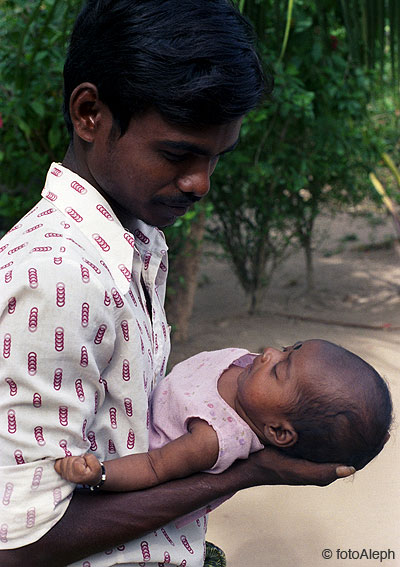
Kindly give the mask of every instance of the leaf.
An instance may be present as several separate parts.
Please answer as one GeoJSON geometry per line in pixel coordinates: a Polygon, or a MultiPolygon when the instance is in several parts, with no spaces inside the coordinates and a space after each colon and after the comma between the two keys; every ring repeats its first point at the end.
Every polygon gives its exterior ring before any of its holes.
{"type": "Polygon", "coordinates": [[[31,129],[29,125],[22,119],[18,117],[16,119],[17,125],[22,132],[29,138],[31,134],[31,129]]]}
{"type": "Polygon", "coordinates": [[[61,133],[58,124],[53,124],[49,132],[48,138],[51,149],[56,148],[61,139],[61,133]]]}
{"type": "Polygon", "coordinates": [[[41,118],[43,118],[45,115],[45,110],[44,105],[41,101],[37,100],[33,101],[32,100],[31,106],[35,113],[41,118]]]}

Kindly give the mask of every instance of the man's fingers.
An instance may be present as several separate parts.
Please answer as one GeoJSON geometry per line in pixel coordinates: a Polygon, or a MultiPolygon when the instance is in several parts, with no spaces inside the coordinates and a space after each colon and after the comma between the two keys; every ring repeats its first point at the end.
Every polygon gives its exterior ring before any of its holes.
{"type": "MultiPolygon", "coordinates": [[[[310,466],[309,471],[310,476],[308,478],[308,482],[304,482],[304,484],[315,484],[322,487],[326,486],[339,479],[348,477],[354,474],[356,470],[353,466],[341,465],[317,463],[309,463],[310,466]],[[313,482],[312,477],[313,474],[312,469],[312,465],[316,465],[316,468],[314,469],[315,473],[318,477],[313,482]]],[[[304,478],[305,480],[309,474],[305,472],[304,478]]]]}
{"type": "Polygon", "coordinates": [[[254,453],[249,458],[250,462],[256,462],[260,468],[261,478],[260,484],[264,484],[262,477],[262,471],[264,470],[268,479],[267,484],[296,485],[307,485],[326,486],[338,479],[347,477],[353,475],[356,471],[355,467],[342,465],[337,463],[318,463],[296,458],[290,457],[279,452],[269,447],[261,451],[254,453]],[[270,475],[275,473],[275,480],[271,481],[274,477],[270,475]]]}
{"type": "Polygon", "coordinates": [[[353,475],[356,471],[356,469],[352,466],[345,466],[341,465],[336,468],[336,474],[338,478],[342,478],[347,477],[353,475]]]}

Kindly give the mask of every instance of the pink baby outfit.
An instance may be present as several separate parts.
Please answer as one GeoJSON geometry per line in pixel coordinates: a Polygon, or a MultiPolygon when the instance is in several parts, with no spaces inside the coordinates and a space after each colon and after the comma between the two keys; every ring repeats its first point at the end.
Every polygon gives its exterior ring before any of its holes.
{"type": "MultiPolygon", "coordinates": [[[[219,377],[230,365],[247,366],[255,358],[246,349],[229,348],[220,350],[200,353],[176,365],[167,377],[162,380],[152,393],[149,438],[150,449],[156,449],[187,433],[187,423],[190,418],[198,417],[209,423],[217,434],[219,445],[218,459],[212,468],[204,472],[219,473],[225,470],[237,459],[246,459],[251,453],[265,448],[256,435],[242,418],[225,402],[218,392],[217,385],[219,377]]],[[[177,520],[175,525],[179,528],[213,510],[229,497],[225,497],[215,501],[208,506],[177,520]]]]}
{"type": "Polygon", "coordinates": [[[151,411],[149,439],[151,449],[159,448],[168,442],[186,433],[188,420],[193,417],[198,417],[206,421],[213,427],[217,434],[219,443],[219,453],[217,461],[208,472],[219,473],[225,470],[237,459],[246,459],[251,452],[261,450],[263,446],[256,435],[245,422],[220,396],[217,389],[218,380],[222,373],[233,363],[239,359],[238,365],[248,365],[254,357],[246,349],[230,348],[216,351],[200,353],[176,365],[171,372],[158,386],[153,393],[151,401],[151,411]],[[245,356],[245,364],[240,364],[240,359],[245,356]]]}

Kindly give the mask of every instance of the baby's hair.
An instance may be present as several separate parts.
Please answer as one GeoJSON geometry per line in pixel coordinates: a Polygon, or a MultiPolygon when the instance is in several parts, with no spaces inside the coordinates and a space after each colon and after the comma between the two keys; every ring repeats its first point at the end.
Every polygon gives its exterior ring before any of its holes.
{"type": "Polygon", "coordinates": [[[321,376],[317,383],[306,383],[298,390],[296,400],[285,414],[298,434],[298,440],[294,446],[284,449],[287,453],[313,461],[322,462],[335,462],[354,466],[357,470],[362,468],[380,452],[385,444],[392,420],[392,403],[389,390],[385,381],[372,366],[353,353],[332,343],[321,341],[328,365],[321,368],[321,376]]]}

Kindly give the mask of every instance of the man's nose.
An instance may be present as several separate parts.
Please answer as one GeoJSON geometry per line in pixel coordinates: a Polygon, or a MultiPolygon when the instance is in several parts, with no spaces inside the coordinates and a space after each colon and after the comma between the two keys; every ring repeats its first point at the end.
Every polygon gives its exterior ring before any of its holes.
{"type": "Polygon", "coordinates": [[[199,165],[178,178],[177,182],[178,188],[185,193],[190,193],[199,198],[203,197],[210,191],[210,178],[216,164],[211,164],[208,162],[199,165]]]}

